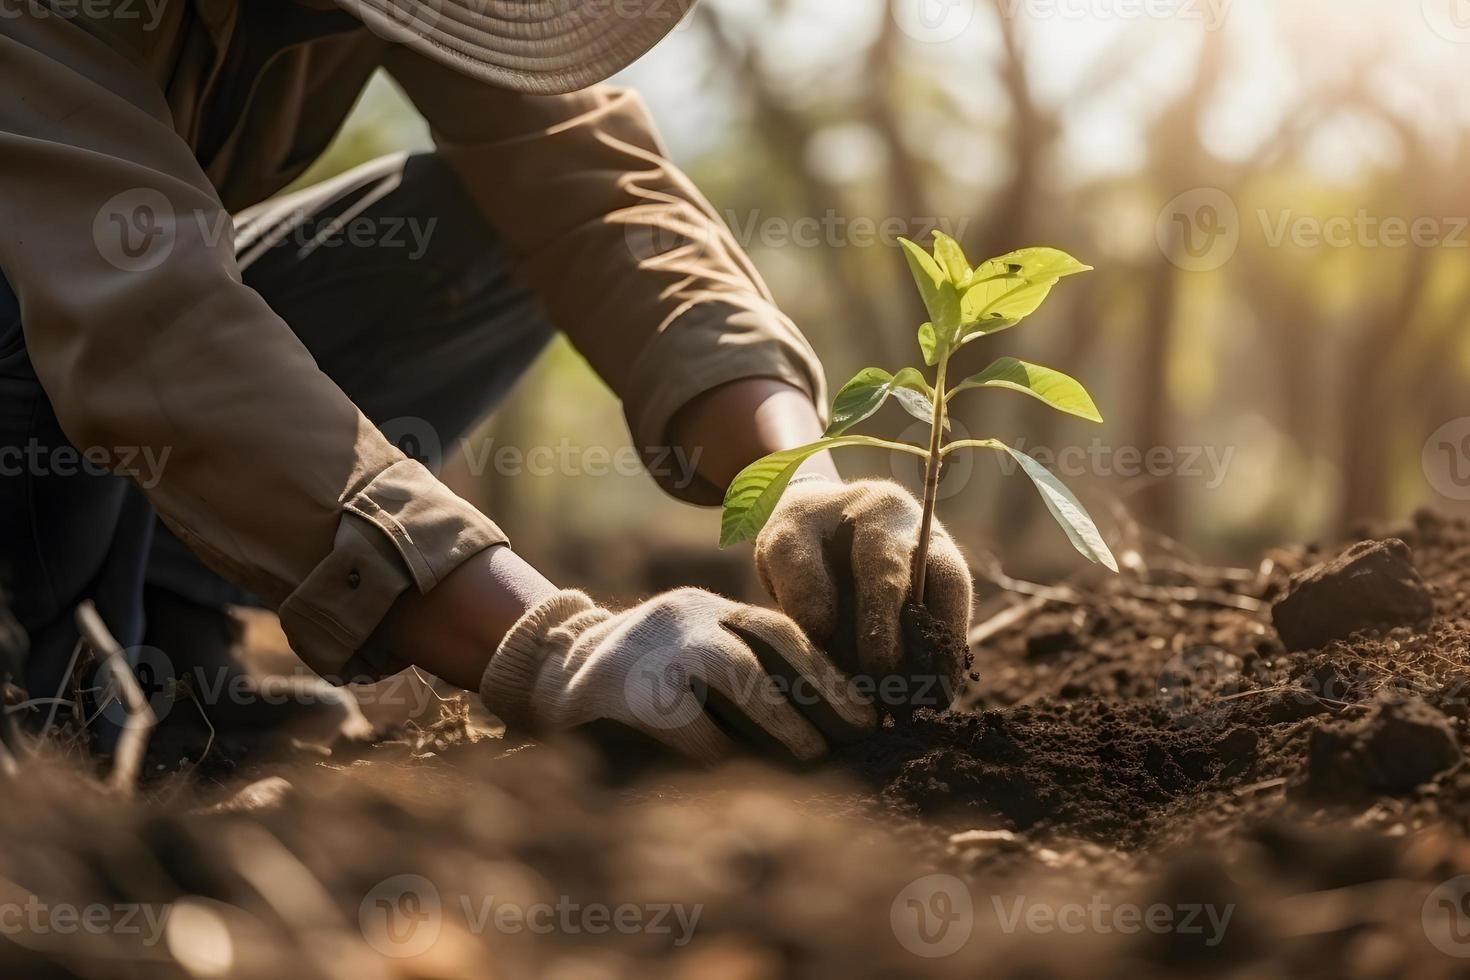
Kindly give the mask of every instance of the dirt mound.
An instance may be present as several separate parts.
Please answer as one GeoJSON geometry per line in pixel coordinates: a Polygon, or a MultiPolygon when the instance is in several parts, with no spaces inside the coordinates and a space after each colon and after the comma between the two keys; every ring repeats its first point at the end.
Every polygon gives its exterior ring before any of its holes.
{"type": "Polygon", "coordinates": [[[884,798],[921,816],[959,821],[986,821],[1014,831],[1059,832],[1120,846],[1138,846],[1174,813],[1206,791],[1232,785],[1255,765],[1259,741],[1250,729],[1182,728],[1158,705],[1084,702],[1069,705],[1051,704],[977,714],[919,712],[909,726],[897,727],[848,751],[846,762],[883,786],[884,798]]]}
{"type": "Polygon", "coordinates": [[[1464,722],[1470,715],[1470,607],[1465,590],[1470,544],[1467,526],[1424,513],[1392,542],[1366,542],[1327,564],[1311,549],[1277,552],[1253,577],[1175,567],[1138,579],[1123,578],[1048,602],[975,653],[978,680],[964,698],[972,711],[927,712],[847,751],[842,761],[892,806],[925,819],[1025,832],[1035,839],[1080,838],[1123,850],[1163,845],[1203,833],[1227,837],[1292,810],[1294,798],[1363,804],[1381,796],[1404,797],[1423,810],[1470,818],[1470,799],[1452,778],[1469,743],[1464,722]],[[1282,596],[1288,619],[1301,626],[1350,597],[1363,615],[1318,648],[1289,652],[1271,625],[1271,605],[1282,596]],[[1423,618],[1415,594],[1435,606],[1432,624],[1423,618]],[[1428,581],[1407,563],[1410,545],[1428,581]]]}

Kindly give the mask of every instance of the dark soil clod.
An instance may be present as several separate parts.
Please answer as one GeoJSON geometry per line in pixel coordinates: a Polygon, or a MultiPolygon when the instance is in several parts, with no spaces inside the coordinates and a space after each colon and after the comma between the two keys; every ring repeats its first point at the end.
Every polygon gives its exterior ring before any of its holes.
{"type": "Polygon", "coordinates": [[[1398,627],[1424,628],[1433,616],[1433,601],[1421,575],[1414,565],[1410,549],[1401,539],[1360,542],[1335,559],[1313,567],[1293,578],[1289,593],[1273,607],[1273,622],[1285,647],[1294,652],[1321,648],[1335,640],[1344,640],[1360,630],[1388,630],[1398,627]]]}
{"type": "Polygon", "coordinates": [[[1452,724],[1444,714],[1419,700],[1381,704],[1367,717],[1355,723],[1319,729],[1312,734],[1305,770],[1297,787],[1304,795],[1353,799],[1380,794],[1404,795],[1458,765],[1463,757],[1452,724]]]}

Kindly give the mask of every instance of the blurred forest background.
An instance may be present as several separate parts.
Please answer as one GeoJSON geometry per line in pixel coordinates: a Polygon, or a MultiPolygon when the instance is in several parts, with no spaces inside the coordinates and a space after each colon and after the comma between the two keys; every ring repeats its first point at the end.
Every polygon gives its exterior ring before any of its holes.
{"type": "MultiPolygon", "coordinates": [[[[620,79],[646,95],[675,158],[695,177],[824,359],[833,389],[860,368],[920,363],[913,337],[921,314],[895,237],[943,228],[960,238],[973,260],[1035,243],[1065,248],[1098,270],[1063,284],[1034,320],[969,348],[959,369],[969,374],[1004,353],[1067,370],[1090,386],[1108,422],[1095,427],[1006,392],[976,392],[958,401],[957,422],[975,436],[998,436],[1042,455],[1077,491],[1107,533],[1138,523],[1215,561],[1246,560],[1272,544],[1341,535],[1366,521],[1402,517],[1421,504],[1465,512],[1470,488],[1470,5],[1457,0],[707,0],[678,32],[620,79]]],[[[617,595],[690,580],[736,592],[748,585],[746,553],[716,553],[718,515],[666,499],[646,476],[473,472],[463,453],[445,452],[448,479],[509,529],[520,550],[558,579],[617,595]]],[[[986,456],[953,467],[940,513],[973,558],[993,555],[1010,573],[1041,577],[1066,574],[1078,564],[1026,480],[986,456]]],[[[558,343],[478,437],[499,446],[625,447],[628,439],[614,401],[570,348],[558,343]]],[[[401,146],[428,146],[427,133],[387,80],[377,80],[312,180],[401,146]]],[[[918,479],[899,462],[860,452],[838,457],[844,472],[918,479]]],[[[880,434],[900,435],[913,421],[892,406],[877,418],[880,434]]]]}

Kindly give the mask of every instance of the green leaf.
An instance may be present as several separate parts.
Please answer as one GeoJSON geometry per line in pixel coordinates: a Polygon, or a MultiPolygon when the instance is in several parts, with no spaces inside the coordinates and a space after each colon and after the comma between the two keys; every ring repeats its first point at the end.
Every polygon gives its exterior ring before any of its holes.
{"type": "Polygon", "coordinates": [[[918,341],[927,366],[935,366],[939,361],[939,343],[933,322],[926,322],[920,326],[918,334],[918,341]]]}
{"type": "Polygon", "coordinates": [[[900,242],[904,249],[912,275],[934,326],[937,337],[942,345],[953,346],[961,321],[959,292],[933,257],[912,241],[900,238],[900,242]]]}
{"type": "Polygon", "coordinates": [[[1083,385],[1070,376],[1056,370],[1010,357],[1001,357],[982,372],[959,383],[946,396],[951,397],[960,391],[977,387],[999,387],[1024,392],[1063,412],[1099,423],[1103,420],[1093,400],[1083,385]]]}
{"type": "Polygon", "coordinates": [[[1002,331],[1014,326],[1037,309],[1047,297],[1055,283],[1049,282],[1033,284],[1022,281],[1001,281],[997,280],[972,288],[962,300],[962,327],[957,336],[957,343],[962,344],[977,337],[1002,331]]]}
{"type": "MultiPolygon", "coordinates": [[[[892,395],[906,412],[915,418],[927,424],[932,424],[933,418],[933,398],[932,393],[926,393],[907,387],[895,387],[892,391],[892,395]]],[[[950,421],[947,415],[944,419],[944,426],[947,431],[950,427],[950,421]]]]}
{"type": "Polygon", "coordinates": [[[879,368],[866,368],[843,386],[834,399],[830,421],[825,436],[837,436],[876,413],[891,394],[899,399],[905,410],[925,421],[933,421],[933,392],[920,373],[912,368],[904,368],[895,376],[879,368]]]}
{"type": "Polygon", "coordinates": [[[888,396],[892,388],[893,376],[887,371],[871,366],[862,370],[844,385],[835,396],[832,405],[831,420],[824,436],[836,436],[876,413],[888,396]]]}
{"type": "MultiPolygon", "coordinates": [[[[892,395],[910,415],[921,421],[933,425],[935,392],[921,373],[916,368],[908,367],[900,370],[894,377],[892,395]]],[[[947,432],[950,427],[950,419],[946,416],[944,420],[944,427],[947,432]]]]}
{"type": "Polygon", "coordinates": [[[720,543],[721,548],[754,538],[765,524],[799,466],[809,457],[824,450],[853,446],[863,446],[904,451],[927,456],[923,450],[867,436],[856,435],[822,439],[813,443],[768,455],[749,465],[737,475],[730,485],[724,499],[720,543]]]}
{"type": "Polygon", "coordinates": [[[934,257],[956,287],[964,287],[972,272],[962,248],[953,238],[936,230],[933,235],[935,244],[934,257]]]}
{"type": "Polygon", "coordinates": [[[958,334],[956,344],[962,344],[979,336],[997,332],[1015,325],[1038,308],[1061,278],[1087,271],[1091,269],[1063,251],[1049,248],[1027,248],[986,261],[974,270],[961,298],[961,320],[963,325],[958,334]]]}
{"type": "MultiPolygon", "coordinates": [[[[982,267],[994,263],[1009,269],[1019,267],[1021,276],[1032,281],[1049,280],[1054,281],[1073,275],[1092,271],[1092,267],[1081,262],[1062,250],[1045,247],[1032,247],[1014,251],[987,261],[982,267]]],[[[980,278],[978,269],[976,279],[980,278]]]]}
{"type": "Polygon", "coordinates": [[[1082,505],[1066,486],[1051,472],[1030,456],[1003,443],[990,441],[995,447],[1008,453],[1017,461],[1036,486],[1047,508],[1065,532],[1076,550],[1091,561],[1102,564],[1116,573],[1119,569],[1116,559],[1104,541],[1095,523],[1082,505]]]}

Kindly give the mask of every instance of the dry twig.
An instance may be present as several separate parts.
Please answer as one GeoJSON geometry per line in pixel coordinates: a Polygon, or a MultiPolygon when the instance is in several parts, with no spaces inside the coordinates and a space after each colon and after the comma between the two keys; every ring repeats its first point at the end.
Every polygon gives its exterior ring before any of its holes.
{"type": "Polygon", "coordinates": [[[114,790],[130,795],[135,789],[152,729],[156,723],[156,717],[128,663],[122,649],[108,629],[90,600],[84,600],[77,608],[76,621],[82,636],[103,661],[104,668],[111,672],[115,692],[129,713],[116,747],[114,767],[108,783],[114,790]]]}

